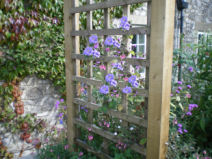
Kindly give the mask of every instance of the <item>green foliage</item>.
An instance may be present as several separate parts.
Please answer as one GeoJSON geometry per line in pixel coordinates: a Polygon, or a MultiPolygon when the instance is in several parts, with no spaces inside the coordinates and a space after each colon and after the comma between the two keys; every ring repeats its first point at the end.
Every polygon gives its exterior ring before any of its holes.
{"type": "Polygon", "coordinates": [[[212,40],[210,36],[207,40],[202,40],[203,43],[195,44],[190,44],[186,47],[181,50],[177,50],[174,52],[173,81],[175,81],[177,76],[177,67],[178,55],[181,54],[182,58],[181,64],[183,69],[182,73],[182,81],[184,86],[191,85],[191,89],[184,89],[180,93],[175,95],[176,90],[178,85],[173,82],[173,88],[174,96],[172,97],[171,110],[171,137],[170,137],[172,149],[170,152],[181,154],[181,157],[179,154],[179,158],[182,158],[183,153],[188,158],[192,156],[196,151],[196,154],[200,153],[204,150],[207,150],[208,154],[211,155],[212,143],[211,137],[212,131],[211,127],[212,121],[212,99],[211,101],[212,91],[212,53],[211,47],[210,45],[212,40]],[[173,135],[172,130],[176,129],[176,125],[173,126],[174,120],[177,118],[188,130],[188,134],[184,135],[179,138],[176,137],[179,135],[173,135]],[[199,106],[193,110],[191,116],[185,118],[185,114],[188,109],[188,104],[192,104],[190,103],[195,103],[199,106]],[[190,149],[188,152],[184,146],[188,147],[192,146],[195,150],[190,149]],[[186,96],[186,94],[190,94],[191,97],[186,96]],[[175,149],[173,148],[175,145],[175,149]]]}
{"type": "MultiPolygon", "coordinates": [[[[197,100],[199,106],[198,110],[195,111],[193,116],[190,121],[189,126],[190,124],[190,129],[197,140],[198,145],[202,147],[212,149],[212,126],[211,128],[212,120],[212,106],[211,108],[212,102],[212,64],[211,66],[212,60],[212,51],[211,47],[208,46],[208,42],[205,42],[198,47],[198,53],[196,57],[195,66],[195,71],[193,77],[195,79],[194,81],[196,92],[196,102],[197,100]]],[[[212,39],[208,39],[211,40],[212,42],[212,39]]]]}

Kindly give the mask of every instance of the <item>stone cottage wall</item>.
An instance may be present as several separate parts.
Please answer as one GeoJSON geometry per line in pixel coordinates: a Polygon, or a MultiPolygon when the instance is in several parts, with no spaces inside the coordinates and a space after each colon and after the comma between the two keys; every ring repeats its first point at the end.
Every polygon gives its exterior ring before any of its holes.
{"type": "MultiPolygon", "coordinates": [[[[51,127],[55,125],[58,127],[62,128],[62,125],[58,124],[58,118],[57,120],[58,112],[55,107],[55,104],[58,99],[59,101],[60,95],[57,90],[49,80],[42,80],[38,78],[35,76],[28,76],[21,81],[19,86],[21,91],[23,92],[21,99],[24,103],[24,112],[25,114],[30,113],[35,113],[37,114],[37,118],[42,119],[44,119],[48,124],[46,129],[50,129],[51,127]]],[[[20,140],[20,136],[14,135],[10,134],[12,133],[6,132],[8,133],[1,133],[0,136],[3,140],[4,145],[8,147],[8,151],[14,153],[14,158],[20,158],[18,157],[22,148],[23,143],[24,142],[20,140]]],[[[33,159],[33,157],[32,153],[35,152],[34,146],[31,144],[24,143],[24,152],[21,159],[33,159]]],[[[32,139],[35,138],[42,138],[42,134],[32,134],[32,139]]],[[[1,126],[1,122],[0,124],[0,131],[3,132],[4,130],[1,126]]],[[[13,103],[11,103],[11,107],[14,108],[13,103]]],[[[0,81],[0,85],[4,84],[0,81]]]]}
{"type": "MultiPolygon", "coordinates": [[[[198,41],[198,32],[212,32],[212,0],[188,0],[186,1],[190,4],[189,5],[188,9],[185,9],[184,12],[184,34],[185,34],[184,38],[184,42],[187,43],[197,43],[198,41]]],[[[180,13],[176,8],[175,25],[175,48],[179,48],[179,39],[180,17],[180,13]]]]}

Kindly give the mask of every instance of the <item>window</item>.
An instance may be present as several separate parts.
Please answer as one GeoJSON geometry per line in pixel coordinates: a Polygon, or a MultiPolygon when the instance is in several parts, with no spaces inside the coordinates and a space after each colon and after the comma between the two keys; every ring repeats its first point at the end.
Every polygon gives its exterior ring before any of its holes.
{"type": "Polygon", "coordinates": [[[139,35],[134,35],[133,39],[132,40],[132,50],[136,53],[136,57],[145,57],[146,53],[146,36],[145,34],[141,34],[139,35]]]}
{"type": "Polygon", "coordinates": [[[198,44],[207,44],[208,48],[206,49],[211,50],[212,50],[212,34],[203,32],[199,32],[198,35],[198,44]]]}
{"type": "MultiPolygon", "coordinates": [[[[140,34],[138,35],[134,35],[133,37],[131,47],[132,45],[132,49],[135,53],[135,55],[133,55],[134,57],[141,58],[146,58],[146,35],[144,34],[140,34]]],[[[139,80],[140,79],[144,79],[145,77],[145,68],[143,67],[138,68],[140,69],[136,69],[136,67],[131,66],[130,69],[131,72],[134,73],[136,72],[140,74],[139,80]]]]}

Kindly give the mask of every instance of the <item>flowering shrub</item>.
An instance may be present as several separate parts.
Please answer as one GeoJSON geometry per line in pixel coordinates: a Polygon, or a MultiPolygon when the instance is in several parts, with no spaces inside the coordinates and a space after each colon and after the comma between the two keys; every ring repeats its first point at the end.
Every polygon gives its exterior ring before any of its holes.
{"type": "Polygon", "coordinates": [[[168,155],[170,155],[169,158],[182,158],[186,156],[188,158],[199,158],[203,157],[212,156],[210,140],[211,138],[212,130],[210,124],[212,120],[211,112],[212,110],[210,106],[212,100],[210,99],[211,93],[211,85],[212,85],[210,77],[211,77],[211,66],[210,62],[212,58],[212,51],[206,40],[205,43],[196,45],[190,45],[189,48],[190,52],[185,51],[185,50],[174,52],[173,77],[173,85],[171,97],[172,101],[171,104],[170,137],[169,151],[168,155]],[[176,72],[178,64],[175,63],[178,59],[178,53],[181,53],[183,59],[181,65],[183,69],[182,81],[176,81],[177,76],[176,72]],[[204,152],[207,151],[207,156],[204,152]]]}

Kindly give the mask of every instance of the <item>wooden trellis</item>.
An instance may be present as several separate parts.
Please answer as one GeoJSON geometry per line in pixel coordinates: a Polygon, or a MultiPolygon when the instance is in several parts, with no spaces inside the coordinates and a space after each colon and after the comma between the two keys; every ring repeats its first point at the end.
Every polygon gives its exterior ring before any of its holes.
{"type": "MultiPolygon", "coordinates": [[[[118,35],[147,34],[147,51],[146,59],[137,59],[127,58],[125,59],[128,63],[140,65],[146,68],[146,76],[145,89],[135,88],[139,95],[145,97],[145,102],[146,112],[144,118],[129,115],[127,111],[127,104],[126,95],[122,94],[122,104],[124,108],[122,112],[111,110],[107,112],[110,116],[121,119],[127,123],[131,123],[146,128],[147,132],[147,146],[145,147],[135,143],[131,145],[131,149],[145,156],[149,159],[164,159],[167,147],[169,123],[169,110],[171,86],[172,57],[173,45],[174,15],[175,0],[105,0],[104,2],[91,4],[91,0],[87,0],[87,5],[79,6],[78,0],[64,0],[64,6],[65,38],[66,72],[67,103],[68,113],[68,139],[70,144],[77,144],[101,158],[111,158],[108,154],[107,145],[108,147],[108,141],[118,142],[119,138],[113,134],[98,127],[92,123],[93,111],[98,110],[100,106],[92,102],[92,92],[93,86],[101,86],[103,82],[93,79],[92,60],[85,57],[80,52],[79,36],[88,36],[95,34],[99,36],[118,35]],[[142,3],[147,2],[147,25],[142,27],[132,28],[128,31],[124,31],[120,29],[110,29],[109,10],[110,8],[118,6],[123,6],[125,16],[129,16],[130,12],[129,6],[138,3],[142,3]],[[103,148],[101,152],[96,152],[78,138],[80,134],[76,126],[77,125],[87,129],[92,127],[92,133],[98,134],[104,138],[103,144],[103,148]],[[92,11],[97,10],[98,9],[104,9],[104,24],[105,28],[100,30],[92,30],[92,11]],[[82,99],[76,98],[77,87],[74,84],[75,81],[86,83],[88,86],[88,100],[86,101],[82,99]],[[88,122],[82,120],[77,116],[79,109],[79,105],[87,105],[88,109],[88,122]],[[83,12],[87,12],[87,26],[86,30],[79,30],[79,14],[83,12]],[[88,61],[88,72],[89,78],[80,76],[80,60],[88,61]]],[[[98,61],[103,61],[108,69],[108,62],[115,59],[120,60],[118,57],[106,56],[101,56],[98,61]]]]}

